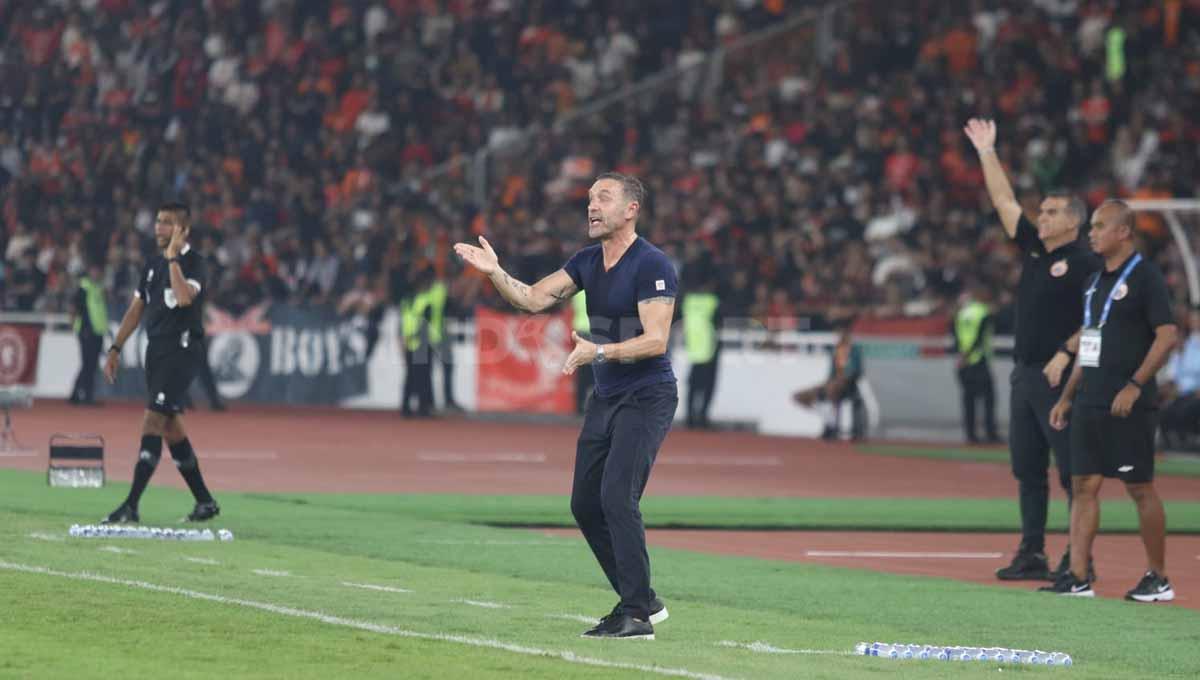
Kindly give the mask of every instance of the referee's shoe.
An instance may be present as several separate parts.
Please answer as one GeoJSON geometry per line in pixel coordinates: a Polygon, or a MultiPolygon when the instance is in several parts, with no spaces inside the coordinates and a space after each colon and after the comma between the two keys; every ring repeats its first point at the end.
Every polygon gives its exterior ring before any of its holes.
{"type": "Polygon", "coordinates": [[[209,501],[207,502],[197,502],[192,512],[186,516],[185,521],[192,522],[199,522],[206,521],[220,514],[220,509],[215,501],[209,501]]]}

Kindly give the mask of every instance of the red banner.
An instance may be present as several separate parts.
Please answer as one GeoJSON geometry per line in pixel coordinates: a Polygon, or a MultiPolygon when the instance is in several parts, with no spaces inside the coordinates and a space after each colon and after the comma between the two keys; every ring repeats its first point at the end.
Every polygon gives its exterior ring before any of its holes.
{"type": "Polygon", "coordinates": [[[35,383],[40,337],[42,329],[41,325],[23,324],[0,324],[0,386],[23,385],[31,386],[35,383]]]}
{"type": "Polygon", "coordinates": [[[573,346],[571,339],[571,310],[545,315],[523,315],[500,313],[484,308],[476,308],[477,388],[477,408],[481,411],[521,412],[567,414],[574,412],[574,377],[563,374],[561,370],[573,346]]]}

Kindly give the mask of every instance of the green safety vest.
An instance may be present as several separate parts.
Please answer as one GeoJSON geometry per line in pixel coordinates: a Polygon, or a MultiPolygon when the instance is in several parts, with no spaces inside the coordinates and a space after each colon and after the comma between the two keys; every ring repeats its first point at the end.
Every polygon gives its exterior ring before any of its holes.
{"type": "Polygon", "coordinates": [[[968,348],[975,347],[969,353],[964,355],[966,364],[973,365],[990,356],[992,352],[991,341],[992,332],[989,328],[977,346],[976,341],[982,330],[984,321],[990,312],[988,306],[981,302],[973,301],[962,308],[955,317],[955,333],[960,353],[967,352],[968,348]]]}
{"type": "Polygon", "coordinates": [[[1118,81],[1122,79],[1126,71],[1126,61],[1124,48],[1126,40],[1126,33],[1121,27],[1114,27],[1109,29],[1106,36],[1106,76],[1109,81],[1118,81]]]}
{"type": "Polygon", "coordinates": [[[719,304],[719,298],[713,293],[689,293],[684,297],[681,314],[684,326],[685,347],[689,360],[693,363],[707,363],[713,360],[718,346],[718,335],[714,323],[715,313],[719,304]]]}
{"type": "MultiPolygon", "coordinates": [[[[108,322],[107,305],[102,287],[85,276],[78,283],[85,293],[85,306],[93,332],[97,335],[104,336],[108,329],[108,322]]],[[[76,317],[74,325],[74,332],[78,334],[82,326],[82,317],[76,317]]]]}
{"type": "Polygon", "coordinates": [[[590,319],[587,311],[586,302],[586,293],[581,290],[572,297],[572,304],[574,312],[573,323],[573,330],[580,333],[586,333],[590,332],[590,319]]]}
{"type": "Polygon", "coordinates": [[[430,318],[429,337],[432,345],[440,345],[444,335],[444,318],[448,292],[447,287],[442,281],[435,281],[425,293],[427,305],[430,309],[430,318]]]}
{"type": "Polygon", "coordinates": [[[401,332],[407,351],[417,351],[422,343],[420,333],[425,309],[428,304],[428,295],[424,292],[402,301],[400,306],[401,322],[401,332]]]}

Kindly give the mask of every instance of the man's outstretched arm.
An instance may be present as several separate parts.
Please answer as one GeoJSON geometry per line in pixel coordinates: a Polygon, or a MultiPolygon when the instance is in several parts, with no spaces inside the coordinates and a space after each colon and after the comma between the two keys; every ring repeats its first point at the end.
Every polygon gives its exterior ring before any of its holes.
{"type": "Polygon", "coordinates": [[[501,268],[498,263],[498,257],[486,239],[479,236],[480,247],[463,243],[455,244],[455,252],[464,260],[481,272],[487,275],[501,295],[511,304],[518,309],[529,312],[541,312],[574,295],[579,290],[571,278],[564,270],[557,270],[531,286],[516,279],[501,268]]]}
{"type": "Polygon", "coordinates": [[[1022,210],[995,150],[996,128],[994,121],[979,119],[971,119],[963,129],[974,146],[979,156],[983,171],[986,185],[991,201],[999,216],[1009,238],[1015,238],[1018,222],[1021,216],[1022,210]]]}

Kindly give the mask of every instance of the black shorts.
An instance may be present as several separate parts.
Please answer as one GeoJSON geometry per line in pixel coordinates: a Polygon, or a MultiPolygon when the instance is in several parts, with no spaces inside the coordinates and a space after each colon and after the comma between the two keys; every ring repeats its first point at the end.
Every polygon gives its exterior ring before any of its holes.
{"type": "Polygon", "coordinates": [[[1121,418],[1111,415],[1109,408],[1081,406],[1072,411],[1070,427],[1071,472],[1073,476],[1096,475],[1121,479],[1125,482],[1139,483],[1153,480],[1157,410],[1135,409],[1126,417],[1121,418]]]}
{"type": "Polygon", "coordinates": [[[153,340],[147,349],[145,370],[148,390],[147,409],[166,415],[173,415],[182,413],[184,398],[198,369],[200,343],[183,349],[174,343],[166,347],[156,347],[153,340]]]}

